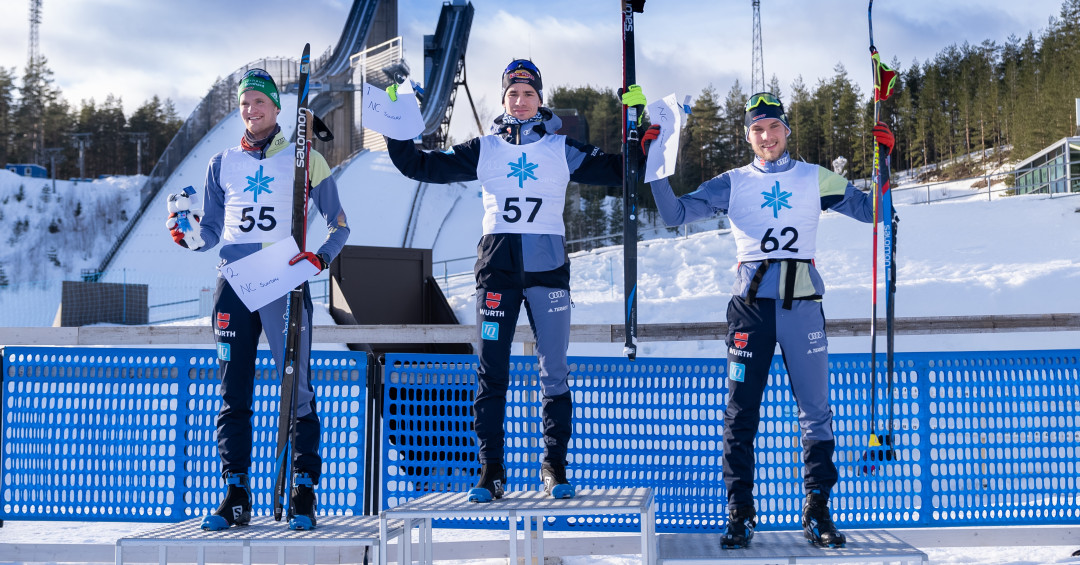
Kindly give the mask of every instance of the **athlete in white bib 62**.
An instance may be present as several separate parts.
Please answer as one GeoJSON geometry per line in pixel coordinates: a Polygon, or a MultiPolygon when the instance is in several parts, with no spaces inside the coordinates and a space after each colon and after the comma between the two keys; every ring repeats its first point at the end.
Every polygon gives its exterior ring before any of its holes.
{"type": "MultiPolygon", "coordinates": [[[[216,421],[216,435],[226,493],[218,510],[203,519],[202,529],[217,530],[249,523],[251,515],[250,471],[252,448],[252,413],[257,349],[260,333],[264,333],[278,368],[284,365],[287,294],[251,313],[221,274],[228,264],[291,236],[294,169],[294,145],[282,134],[277,122],[280,106],[278,90],[271,76],[262,69],[252,69],[245,74],[238,86],[238,102],[246,130],[240,144],[213,156],[209,164],[201,203],[205,211],[200,228],[203,244],[194,251],[205,252],[222,242],[212,321],[216,338],[221,382],[222,406],[216,421]]],[[[311,338],[312,302],[305,282],[298,361],[295,437],[292,463],[296,479],[289,505],[289,528],[308,529],[316,527],[315,487],[319,480],[323,463],[319,454],[320,424],[316,409],[314,391],[308,378],[311,338]]],[[[339,200],[337,187],[324,158],[312,149],[309,169],[310,197],[326,221],[327,235],[315,252],[302,250],[289,264],[307,260],[322,270],[337,256],[349,237],[349,228],[339,200]]],[[[179,245],[190,247],[174,226],[172,237],[179,245]]]]}
{"type": "MultiPolygon", "coordinates": [[[[738,270],[727,312],[728,381],[729,393],[724,419],[723,472],[728,498],[729,520],[720,544],[726,548],[743,547],[750,543],[757,520],[753,497],[754,469],[754,440],[759,424],[759,410],[775,346],[779,343],[798,407],[803,449],[805,502],[802,519],[808,542],[829,546],[843,546],[846,540],[831,520],[827,501],[839,475],[833,460],[835,445],[830,404],[825,319],[821,302],[826,288],[814,264],[820,211],[830,209],[863,222],[873,222],[873,201],[843,177],[823,167],[792,159],[787,151],[788,123],[781,100],[769,93],[756,93],[747,100],[744,120],[746,137],[756,156],[752,163],[723,173],[701,184],[696,190],[677,199],[667,179],[649,183],[662,218],[671,227],[726,212],[736,239],[738,270]]],[[[883,123],[873,131],[877,141],[892,150],[892,134],[883,123]]],[[[653,126],[643,137],[643,146],[657,137],[659,126],[653,126]]]]}
{"type": "MultiPolygon", "coordinates": [[[[567,449],[571,435],[572,400],[568,384],[567,352],[569,341],[571,299],[569,261],[565,247],[563,212],[567,182],[607,186],[622,186],[622,155],[605,155],[599,148],[556,134],[562,121],[543,105],[543,90],[540,72],[530,60],[513,60],[502,72],[504,114],[495,119],[490,134],[455,146],[447,151],[419,151],[411,141],[386,140],[389,154],[396,167],[409,178],[423,182],[446,183],[481,180],[484,210],[483,227],[475,268],[478,369],[478,388],[474,402],[474,427],[479,443],[480,478],[466,496],[473,502],[488,502],[503,495],[505,482],[504,453],[504,425],[511,345],[522,302],[534,333],[540,369],[544,450],[540,476],[547,493],[558,499],[575,496],[566,474],[567,449]]],[[[635,85],[623,97],[624,103],[643,106],[646,100],[635,85]]]]}

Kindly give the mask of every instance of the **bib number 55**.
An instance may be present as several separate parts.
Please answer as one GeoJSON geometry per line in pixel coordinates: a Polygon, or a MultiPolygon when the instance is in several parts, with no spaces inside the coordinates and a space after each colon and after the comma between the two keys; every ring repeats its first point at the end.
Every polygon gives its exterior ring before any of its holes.
{"type": "Polygon", "coordinates": [[[277,221],[272,214],[275,207],[263,207],[259,208],[258,219],[251,215],[255,209],[254,207],[246,207],[242,209],[241,222],[238,228],[245,233],[250,232],[256,228],[265,231],[271,231],[277,226],[277,221]]]}

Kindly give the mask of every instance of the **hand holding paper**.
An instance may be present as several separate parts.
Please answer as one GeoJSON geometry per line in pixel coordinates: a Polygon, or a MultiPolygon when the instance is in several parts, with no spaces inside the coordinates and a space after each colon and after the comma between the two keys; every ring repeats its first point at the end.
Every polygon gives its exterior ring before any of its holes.
{"type": "Polygon", "coordinates": [[[220,267],[221,275],[230,285],[251,313],[284,295],[318,273],[319,269],[310,261],[300,261],[291,266],[289,261],[299,253],[295,240],[290,236],[276,243],[238,260],[220,267]]]}
{"type": "Polygon", "coordinates": [[[645,171],[645,182],[649,182],[670,176],[674,173],[675,164],[677,159],[679,144],[679,135],[682,125],[682,107],[677,103],[674,92],[662,99],[649,104],[648,113],[654,125],[660,125],[660,132],[649,145],[645,171]]]}
{"type": "Polygon", "coordinates": [[[363,94],[362,120],[363,126],[396,140],[410,140],[423,133],[425,126],[411,81],[407,80],[396,89],[395,99],[387,92],[368,83],[364,83],[363,94]]]}

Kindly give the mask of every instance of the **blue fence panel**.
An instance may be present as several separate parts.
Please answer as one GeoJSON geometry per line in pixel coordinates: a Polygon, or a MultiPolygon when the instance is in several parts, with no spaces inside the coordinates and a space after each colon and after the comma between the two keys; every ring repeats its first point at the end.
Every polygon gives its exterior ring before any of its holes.
{"type": "MultiPolygon", "coordinates": [[[[176,521],[213,512],[223,491],[214,434],[215,418],[220,406],[217,354],[212,350],[12,347],[4,348],[2,466],[0,473],[1,514],[7,519],[66,519],[176,521]]],[[[367,357],[363,353],[313,351],[311,373],[322,423],[323,476],[317,489],[320,511],[326,514],[362,514],[363,461],[367,357]]],[[[257,359],[252,482],[256,514],[269,515],[280,389],[276,368],[269,351],[260,351],[257,359]]]]}
{"type": "MultiPolygon", "coordinates": [[[[870,429],[869,358],[864,355],[832,355],[830,361],[839,482],[833,494],[834,516],[846,527],[877,527],[1073,523],[1080,517],[1077,498],[1080,488],[1080,350],[1032,352],[898,353],[894,386],[876,388],[877,433],[886,433],[890,416],[895,460],[873,464],[864,461],[870,429]]],[[[5,518],[175,521],[212,511],[221,490],[213,429],[219,403],[214,351],[92,348],[5,348],[4,353],[0,450],[0,511],[5,518]]],[[[571,358],[576,432],[571,446],[570,477],[579,488],[652,487],[657,495],[659,532],[722,530],[726,503],[721,464],[726,362],[715,359],[649,359],[571,358]]],[[[475,389],[475,356],[387,355],[383,398],[381,508],[387,508],[428,492],[463,492],[474,483],[478,469],[470,406],[475,389]]],[[[348,352],[313,352],[313,373],[323,424],[324,475],[319,490],[321,508],[328,513],[360,514],[362,503],[367,355],[348,352]]],[[[803,495],[798,419],[781,358],[771,366],[756,446],[756,495],[761,529],[795,529],[803,495]]],[[[506,463],[510,490],[537,489],[541,452],[540,397],[535,357],[514,357],[508,402],[506,463]]],[[[254,472],[257,513],[269,513],[278,385],[272,359],[264,352],[257,363],[254,472]]],[[[561,518],[547,528],[637,530],[636,518],[561,518]]]]}
{"type": "MultiPolygon", "coordinates": [[[[834,516],[847,528],[970,525],[1001,521],[1015,525],[1071,522],[1080,517],[1077,507],[1080,425],[1080,350],[1034,352],[898,353],[892,387],[882,383],[876,388],[876,433],[890,435],[896,458],[885,462],[866,461],[870,424],[870,361],[868,355],[830,355],[831,390],[839,481],[833,493],[834,516]]],[[[570,448],[570,477],[578,488],[651,487],[657,495],[657,531],[719,531],[724,527],[726,499],[721,466],[726,361],[714,359],[620,359],[571,357],[575,433],[570,448]]],[[[467,490],[475,482],[479,467],[471,424],[471,403],[475,388],[475,356],[402,354],[386,357],[384,399],[382,509],[431,492],[467,490]]],[[[771,365],[756,443],[756,498],[760,530],[796,529],[803,500],[801,450],[797,412],[780,356],[771,365]]],[[[506,423],[506,462],[509,490],[539,490],[540,398],[535,357],[513,357],[506,423]]],[[[544,527],[637,530],[630,518],[578,519],[561,518],[544,527]]],[[[483,526],[492,522],[447,521],[444,525],[483,526]]]]}
{"type": "Polygon", "coordinates": [[[927,472],[926,488],[934,523],[953,525],[1075,523],[1080,516],[1080,372],[1078,366],[1079,350],[1035,352],[1025,356],[1012,356],[1005,353],[969,353],[935,359],[926,369],[926,394],[923,403],[928,432],[925,446],[927,472]]]}

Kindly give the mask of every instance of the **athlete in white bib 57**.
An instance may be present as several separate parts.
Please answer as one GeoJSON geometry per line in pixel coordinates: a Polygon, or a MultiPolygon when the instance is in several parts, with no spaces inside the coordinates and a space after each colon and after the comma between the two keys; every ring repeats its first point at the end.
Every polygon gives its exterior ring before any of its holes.
{"type": "MultiPolygon", "coordinates": [[[[720,544],[727,549],[749,545],[757,522],[753,495],[754,473],[754,440],[759,424],[759,410],[775,346],[779,342],[798,409],[803,451],[805,500],[802,521],[808,542],[838,548],[847,541],[832,521],[827,501],[839,475],[833,460],[835,445],[830,404],[825,323],[822,302],[825,286],[814,264],[818,223],[821,212],[829,209],[863,222],[873,222],[873,201],[843,177],[823,167],[792,159],[787,151],[788,123],[781,100],[769,93],[756,93],[746,101],[744,121],[746,137],[756,156],[752,163],[723,173],[701,184],[696,190],[677,199],[667,178],[649,183],[662,219],[670,227],[726,213],[736,240],[738,269],[727,312],[728,400],[724,417],[723,470],[728,499],[729,520],[720,544]]],[[[874,138],[890,152],[894,138],[885,123],[874,128],[874,138]]],[[[660,126],[652,126],[641,139],[644,147],[658,136],[660,126]]]]}
{"type": "MultiPolygon", "coordinates": [[[[576,492],[566,477],[567,450],[571,434],[572,399],[568,383],[568,353],[571,303],[569,260],[565,247],[563,212],[567,182],[606,186],[622,186],[622,156],[604,154],[599,148],[556,134],[562,121],[543,105],[543,89],[540,71],[530,60],[513,60],[502,73],[504,113],[494,120],[490,134],[456,145],[447,151],[419,151],[412,141],[387,140],[388,153],[396,167],[408,178],[431,183],[481,181],[484,210],[483,227],[475,268],[478,371],[478,388],[474,401],[474,428],[478,439],[481,470],[477,484],[467,492],[468,501],[487,502],[503,496],[506,477],[504,463],[504,419],[509,378],[509,359],[515,328],[523,301],[535,338],[540,371],[544,451],[539,477],[547,493],[556,498],[572,498],[576,492]]],[[[634,85],[622,96],[625,104],[644,107],[645,98],[634,85]]]]}
{"type": "MultiPolygon", "coordinates": [[[[283,135],[276,119],[281,109],[278,90],[271,76],[260,68],[246,72],[238,87],[238,103],[246,130],[240,144],[215,155],[209,163],[202,202],[205,215],[201,219],[202,245],[193,250],[208,251],[221,241],[219,270],[212,321],[216,338],[221,382],[222,406],[216,421],[216,435],[226,493],[218,509],[202,521],[201,528],[215,531],[249,523],[251,516],[250,471],[252,447],[252,405],[254,389],[256,352],[260,334],[264,332],[278,369],[284,365],[287,294],[254,312],[249,311],[222,275],[231,263],[291,235],[294,165],[294,144],[283,135]]],[[[320,478],[322,461],[319,454],[320,424],[308,371],[310,353],[312,302],[305,282],[298,358],[296,432],[292,451],[295,482],[290,498],[288,520],[290,529],[313,529],[316,525],[315,486],[320,478]]],[[[289,264],[307,260],[323,271],[342,249],[350,233],[329,166],[319,152],[311,150],[309,167],[310,197],[326,222],[327,235],[315,252],[302,250],[289,264]]],[[[171,233],[177,244],[191,248],[176,226],[171,233]]]]}

